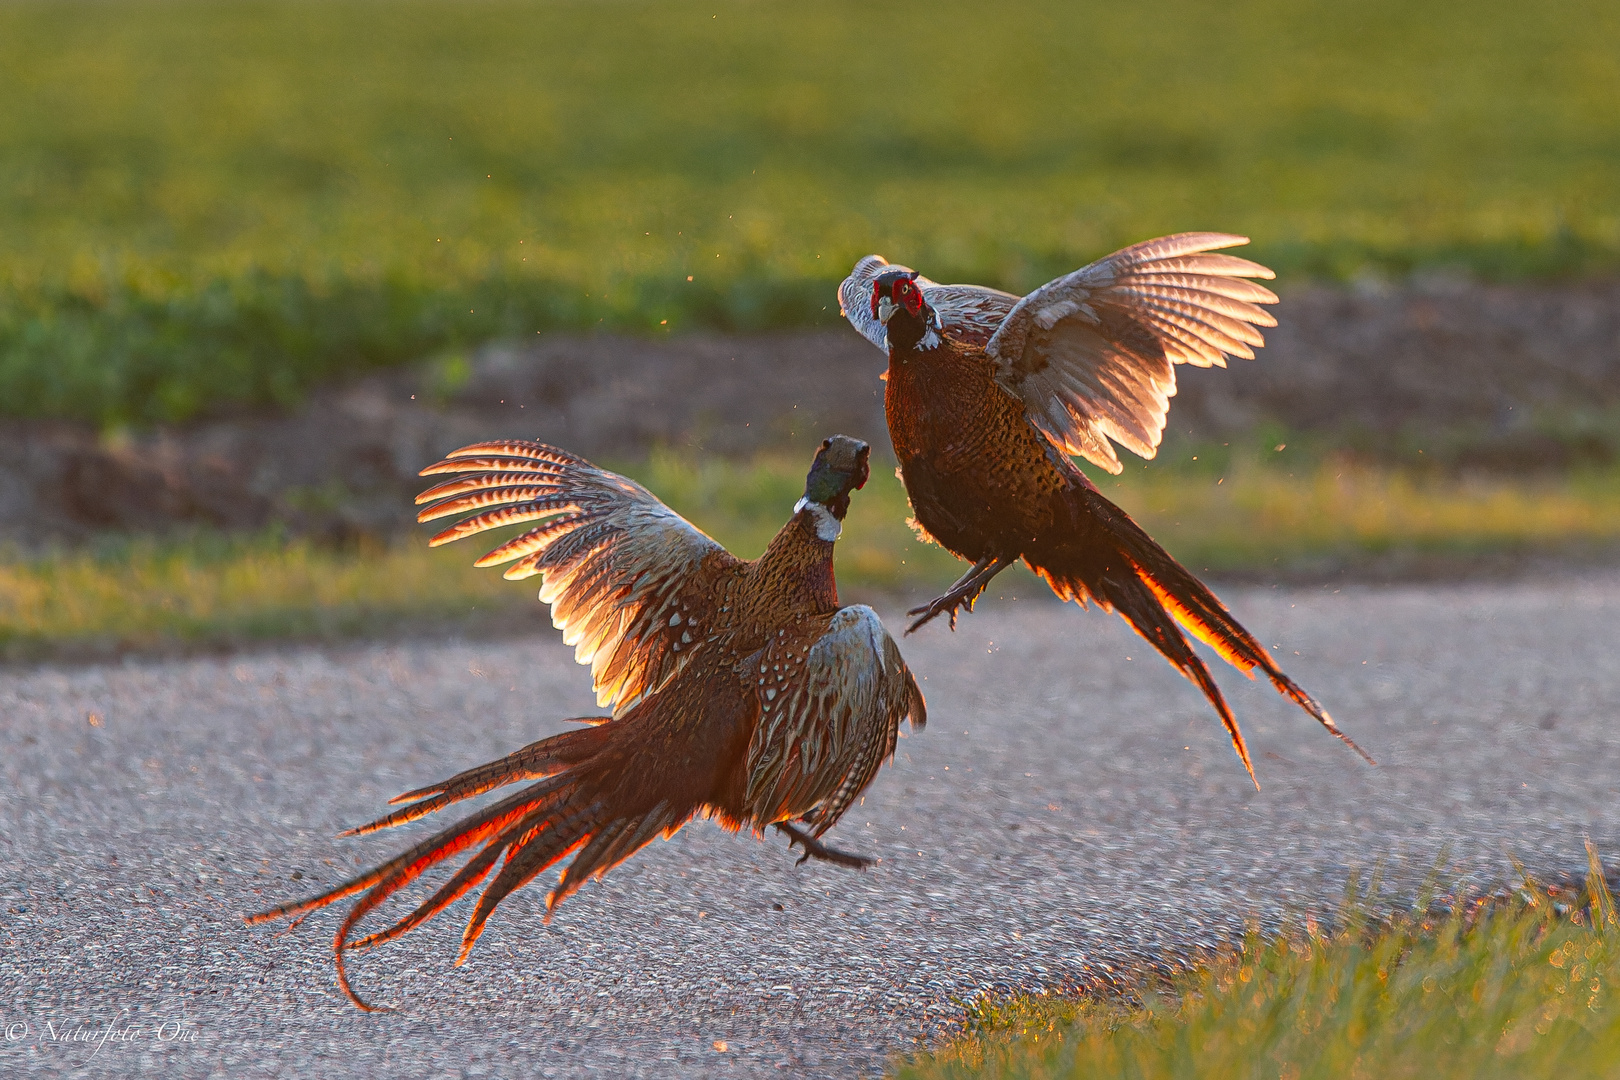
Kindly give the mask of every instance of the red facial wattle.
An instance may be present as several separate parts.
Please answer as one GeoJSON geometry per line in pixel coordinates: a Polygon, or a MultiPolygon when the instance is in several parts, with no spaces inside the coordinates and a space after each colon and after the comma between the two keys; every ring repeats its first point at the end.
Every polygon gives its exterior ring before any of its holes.
{"type": "Polygon", "coordinates": [[[925,305],[922,292],[911,278],[902,277],[890,283],[879,282],[878,287],[873,290],[870,305],[873,318],[880,318],[880,304],[883,299],[888,299],[898,308],[903,310],[913,317],[919,318],[923,316],[925,305]]]}
{"type": "Polygon", "coordinates": [[[920,317],[923,306],[923,300],[921,292],[912,280],[901,280],[894,285],[894,301],[913,317],[920,317]]]}

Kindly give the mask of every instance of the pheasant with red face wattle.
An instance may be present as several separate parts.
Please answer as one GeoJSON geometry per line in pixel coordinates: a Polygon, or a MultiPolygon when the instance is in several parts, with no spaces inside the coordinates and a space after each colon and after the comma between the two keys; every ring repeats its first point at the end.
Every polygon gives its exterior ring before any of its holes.
{"type": "Polygon", "coordinates": [[[1310,694],[1293,682],[1215,596],[1094,486],[1068,456],[1077,454],[1116,475],[1122,468],[1110,440],[1147,459],[1155,455],[1175,386],[1175,363],[1224,366],[1228,355],[1252,359],[1263,338],[1255,327],[1276,325],[1260,304],[1276,303],[1277,296],[1249,279],[1274,277],[1264,266],[1214,251],[1248,242],[1241,236],[1191,232],[1135,244],[1020,297],[975,285],[940,285],[874,255],[862,259],[838,290],[843,313],[858,330],[889,355],[885,397],[887,423],[916,522],[933,540],[974,565],[946,593],[916,611],[912,631],[939,615],[968,609],[996,575],[1021,558],[1062,597],[1115,610],[1209,698],[1252,778],[1250,757],[1230,706],[1182,631],[1183,627],[1249,676],[1258,667],[1281,691],[1369,761],[1310,694]]]}

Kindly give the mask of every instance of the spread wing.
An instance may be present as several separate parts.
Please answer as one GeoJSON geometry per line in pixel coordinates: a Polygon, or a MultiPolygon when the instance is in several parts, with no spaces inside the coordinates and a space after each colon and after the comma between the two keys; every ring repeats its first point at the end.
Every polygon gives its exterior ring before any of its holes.
{"type": "Polygon", "coordinates": [[[997,382],[1024,401],[1029,419],[1059,446],[1117,474],[1123,469],[1109,439],[1148,459],[1155,455],[1175,386],[1174,363],[1224,366],[1228,355],[1251,359],[1265,340],[1255,326],[1276,326],[1276,320],[1258,305],[1278,302],[1275,294],[1247,278],[1273,278],[1273,272],[1256,263],[1211,251],[1247,243],[1247,238],[1217,233],[1184,233],[1133,245],[1047,284],[1016,303],[985,347],[998,366],[997,382]]]}
{"type": "MultiPolygon", "coordinates": [[[[1018,297],[998,290],[972,285],[942,285],[920,276],[916,279],[926,302],[939,314],[944,334],[982,348],[1018,302],[1018,297]]],[[[888,348],[885,328],[871,313],[873,280],[886,270],[895,269],[909,271],[908,267],[891,264],[879,255],[869,255],[859,261],[838,289],[841,312],[862,335],[887,354],[888,348]]]]}
{"type": "Polygon", "coordinates": [[[422,471],[422,475],[464,474],[421,493],[415,502],[430,503],[417,517],[423,522],[463,513],[470,515],[431,538],[431,547],[518,522],[542,522],[476,560],[480,568],[515,561],[503,574],[508,580],[544,575],[539,599],[551,606],[553,621],[582,664],[590,664],[599,704],[620,713],[680,671],[705,641],[713,612],[723,603],[740,561],[636,483],[557,448],[534,442],[511,440],[468,445],[422,471]]]}
{"type": "Polygon", "coordinates": [[[873,780],[883,760],[893,754],[901,721],[909,717],[915,729],[927,722],[922,692],[874,610],[862,604],[839,609],[825,625],[818,621],[780,636],[738,668],[759,699],[762,714],[749,747],[747,804],[758,822],[800,819],[810,824],[816,837],[825,833],[873,780]]]}

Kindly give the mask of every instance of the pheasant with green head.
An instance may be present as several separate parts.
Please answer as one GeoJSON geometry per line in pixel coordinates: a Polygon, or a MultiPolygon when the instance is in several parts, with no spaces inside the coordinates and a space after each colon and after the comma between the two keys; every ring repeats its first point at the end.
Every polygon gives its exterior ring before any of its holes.
{"type": "Polygon", "coordinates": [[[893,754],[901,721],[925,724],[924,698],[894,642],[870,607],[839,604],[831,557],[852,494],[868,477],[868,446],[839,435],[820,446],[792,516],[757,560],[739,560],[632,481],[554,447],[523,441],[483,443],[458,450],[423,474],[455,476],[422,494],[421,521],[468,514],[432,539],[436,545],[514,523],[540,522],[477,561],[482,566],[510,563],[506,578],[542,577],[541,596],[580,663],[590,665],[599,702],[612,715],[580,718],[586,727],[539,741],[500,759],[394,798],[401,808],[344,835],[364,834],[420,818],[454,803],[518,781],[528,785],[413,846],[396,858],[319,895],[248,917],[249,923],[295,917],[359,894],[335,934],[339,984],[356,1006],[369,1008],[349,987],[343,955],[397,938],[488,880],[467,922],[457,963],[463,962],[501,898],[573,854],[547,899],[547,916],[590,877],[600,877],[658,836],[670,837],[696,815],[757,835],[774,826],[811,857],[858,868],[869,862],[820,842],[893,754]],[[470,850],[472,856],[425,901],[386,928],[350,941],[361,918],[428,871],[470,850]]]}

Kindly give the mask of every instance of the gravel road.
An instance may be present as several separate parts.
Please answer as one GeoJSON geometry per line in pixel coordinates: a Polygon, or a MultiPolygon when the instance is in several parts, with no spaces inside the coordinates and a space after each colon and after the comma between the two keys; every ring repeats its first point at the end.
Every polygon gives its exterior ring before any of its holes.
{"type": "Polygon", "coordinates": [[[323,912],[289,935],[244,927],[240,914],[298,895],[402,846],[400,834],[336,841],[334,832],[374,816],[389,796],[555,731],[554,718],[592,711],[585,673],[553,635],[499,642],[426,642],[0,673],[0,1073],[129,1076],[851,1076],[872,1074],[961,1014],[958,1001],[984,990],[1052,986],[1145,962],[1239,931],[1246,920],[1334,906],[1352,874],[1385,862],[1398,892],[1422,876],[1448,844],[1455,871],[1482,885],[1509,877],[1508,851],[1542,874],[1579,868],[1583,833],[1610,852],[1620,845],[1619,665],[1613,663],[1620,576],[1513,584],[1386,589],[1228,590],[1227,600],[1382,765],[1370,769],[1267,687],[1223,676],[1247,732],[1264,791],[1253,790],[1203,700],[1115,618],[1043,601],[987,603],[953,635],[934,625],[903,646],[930,699],[930,727],[902,741],[897,759],[831,838],[883,861],[868,873],[794,863],[779,839],[761,844],[702,823],[651,847],[541,921],[543,890],[531,886],[503,904],[465,968],[451,968],[460,921],[452,915],[352,963],[357,988],[398,1012],[363,1016],[336,993],[328,951],[337,916],[323,912]]]}

